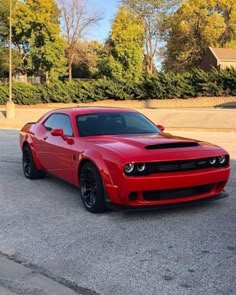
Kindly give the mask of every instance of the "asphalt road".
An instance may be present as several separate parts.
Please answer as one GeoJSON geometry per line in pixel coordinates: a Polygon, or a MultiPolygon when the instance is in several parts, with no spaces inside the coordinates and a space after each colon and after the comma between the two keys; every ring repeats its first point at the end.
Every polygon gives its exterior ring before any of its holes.
{"type": "MultiPolygon", "coordinates": [[[[0,252],[18,263],[24,264],[34,272],[44,275],[71,288],[80,294],[88,295],[92,294],[111,295],[157,295],[174,294],[183,295],[187,294],[196,295],[224,295],[235,294],[236,284],[236,133],[211,133],[181,132],[181,134],[213,142],[220,144],[230,152],[232,169],[231,177],[226,189],[230,194],[229,198],[194,207],[158,211],[130,212],[110,212],[100,215],[94,215],[85,211],[80,200],[78,189],[52,177],[41,180],[31,181],[24,178],[21,165],[21,155],[18,145],[18,131],[0,130],[0,252]]],[[[19,282],[0,279],[0,285],[20,291],[24,286],[20,286],[19,282]]],[[[36,294],[48,295],[38,290],[36,294]]]]}

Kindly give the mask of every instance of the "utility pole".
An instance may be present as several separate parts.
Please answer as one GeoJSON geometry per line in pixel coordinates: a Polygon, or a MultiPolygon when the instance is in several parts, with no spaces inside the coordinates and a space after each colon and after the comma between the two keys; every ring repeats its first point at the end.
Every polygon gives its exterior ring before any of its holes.
{"type": "Polygon", "coordinates": [[[15,105],[12,98],[12,0],[9,0],[9,97],[6,108],[6,115],[7,119],[11,119],[15,117],[15,105]]]}

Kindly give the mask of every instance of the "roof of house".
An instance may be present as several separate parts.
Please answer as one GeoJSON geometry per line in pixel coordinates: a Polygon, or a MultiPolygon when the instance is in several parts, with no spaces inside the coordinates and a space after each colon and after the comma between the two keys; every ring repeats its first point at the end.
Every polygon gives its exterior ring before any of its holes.
{"type": "Polygon", "coordinates": [[[209,47],[210,50],[217,60],[224,61],[236,61],[236,49],[230,48],[215,48],[209,47]]]}

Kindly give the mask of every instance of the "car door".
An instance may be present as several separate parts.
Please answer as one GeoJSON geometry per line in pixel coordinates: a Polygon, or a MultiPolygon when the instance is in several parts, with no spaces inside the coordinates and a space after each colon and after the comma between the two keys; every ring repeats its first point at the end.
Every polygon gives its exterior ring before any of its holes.
{"type": "Polygon", "coordinates": [[[74,153],[73,152],[73,144],[69,144],[62,136],[53,136],[50,132],[54,129],[63,129],[64,133],[67,137],[74,138],[74,133],[72,127],[70,116],[66,114],[60,113],[55,113],[50,116],[43,124],[44,131],[41,134],[42,138],[40,140],[40,151],[38,156],[40,161],[44,167],[46,167],[47,171],[52,174],[63,179],[71,182],[71,181],[75,167],[74,166],[75,164],[73,160],[74,153]]]}

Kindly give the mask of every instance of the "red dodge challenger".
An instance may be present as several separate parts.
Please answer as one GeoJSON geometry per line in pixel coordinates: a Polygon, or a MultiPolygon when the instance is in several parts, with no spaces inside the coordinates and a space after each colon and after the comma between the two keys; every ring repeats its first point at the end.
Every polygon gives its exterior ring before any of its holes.
{"type": "Polygon", "coordinates": [[[221,198],[228,195],[223,191],[229,177],[230,171],[229,154],[222,148],[208,143],[180,137],[173,136],[163,132],[164,127],[155,125],[143,115],[135,110],[116,108],[94,107],[82,107],[78,108],[67,108],[50,111],[35,123],[27,123],[20,132],[20,144],[22,151],[23,172],[26,178],[33,179],[44,177],[46,173],[52,174],[79,187],[82,200],[86,209],[91,212],[103,212],[109,204],[121,205],[130,207],[159,206],[186,204],[196,201],[214,198],[221,198]]]}

